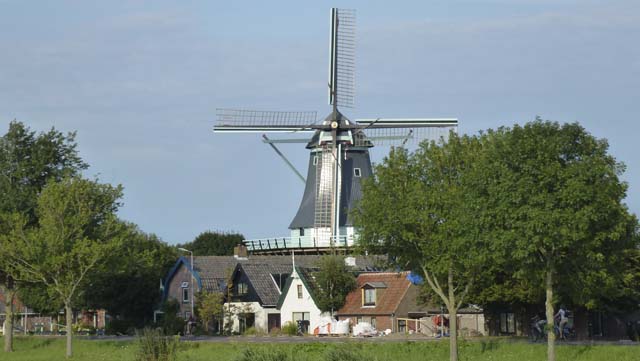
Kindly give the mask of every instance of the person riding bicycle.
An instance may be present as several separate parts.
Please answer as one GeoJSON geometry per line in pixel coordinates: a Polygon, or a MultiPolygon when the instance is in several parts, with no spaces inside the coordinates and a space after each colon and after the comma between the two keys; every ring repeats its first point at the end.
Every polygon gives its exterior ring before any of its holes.
{"type": "Polygon", "coordinates": [[[563,340],[565,339],[565,334],[564,330],[566,325],[568,322],[568,317],[567,312],[564,305],[561,305],[560,309],[558,311],[554,316],[554,320],[559,322],[558,326],[560,338],[563,340]]]}
{"type": "Polygon", "coordinates": [[[545,318],[540,316],[540,314],[535,314],[531,319],[532,334],[534,341],[544,338],[546,323],[547,323],[545,318]]]}

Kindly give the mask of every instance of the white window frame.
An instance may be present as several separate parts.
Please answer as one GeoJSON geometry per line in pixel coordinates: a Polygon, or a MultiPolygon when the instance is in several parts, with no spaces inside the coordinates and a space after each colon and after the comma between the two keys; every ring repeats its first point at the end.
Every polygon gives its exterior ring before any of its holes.
{"type": "Polygon", "coordinates": [[[362,173],[361,168],[353,168],[354,177],[361,177],[362,173]]]}

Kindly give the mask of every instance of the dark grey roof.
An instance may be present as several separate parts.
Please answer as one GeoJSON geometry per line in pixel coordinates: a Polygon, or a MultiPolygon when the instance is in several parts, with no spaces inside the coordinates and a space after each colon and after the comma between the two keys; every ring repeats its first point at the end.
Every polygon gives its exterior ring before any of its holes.
{"type": "Polygon", "coordinates": [[[272,277],[271,274],[275,274],[292,273],[292,266],[287,264],[271,263],[267,263],[241,262],[239,266],[248,278],[261,301],[263,305],[275,306],[277,303],[280,296],[280,291],[272,277]]]}
{"type": "MultiPolygon", "coordinates": [[[[261,285],[268,285],[262,275],[268,276],[271,283],[270,274],[275,273],[291,273],[293,265],[291,256],[281,256],[273,255],[265,256],[253,255],[244,259],[231,256],[198,256],[194,257],[194,267],[200,278],[204,289],[211,292],[225,291],[227,280],[238,264],[242,264],[245,270],[253,283],[253,276],[257,277],[256,282],[261,285]]],[[[355,256],[356,262],[355,271],[370,271],[375,269],[380,257],[370,256],[355,256]]],[[[316,255],[295,255],[295,262],[296,266],[305,267],[314,267],[322,256],[316,255]]],[[[265,297],[270,300],[272,296],[265,293],[265,297]]],[[[257,288],[262,286],[254,285],[257,288]]],[[[273,304],[277,303],[277,299],[273,304]]]]}

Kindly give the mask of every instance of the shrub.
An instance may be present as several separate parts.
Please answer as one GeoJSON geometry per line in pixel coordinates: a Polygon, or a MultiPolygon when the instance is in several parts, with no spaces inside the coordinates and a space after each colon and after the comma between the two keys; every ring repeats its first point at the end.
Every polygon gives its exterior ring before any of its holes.
{"type": "Polygon", "coordinates": [[[137,346],[138,346],[135,358],[136,361],[175,361],[177,358],[177,352],[179,345],[179,336],[167,337],[160,329],[155,329],[145,328],[138,336],[137,346]]]}
{"type": "Polygon", "coordinates": [[[289,361],[290,359],[284,351],[270,348],[271,349],[245,349],[241,355],[235,361],[289,361]]]}
{"type": "Polygon", "coordinates": [[[249,327],[244,331],[243,335],[248,336],[257,335],[259,333],[258,330],[254,327],[249,327]]]}
{"type": "Polygon", "coordinates": [[[295,323],[288,321],[290,322],[286,322],[282,327],[282,332],[284,335],[293,336],[297,335],[297,326],[295,323]]]}
{"type": "Polygon", "coordinates": [[[133,322],[128,320],[112,319],[107,323],[106,328],[106,333],[112,335],[134,335],[135,331],[135,326],[133,322]]]}
{"type": "Polygon", "coordinates": [[[325,353],[325,361],[362,361],[366,360],[362,353],[356,350],[350,349],[346,347],[340,347],[336,348],[332,348],[328,349],[325,353]]]}

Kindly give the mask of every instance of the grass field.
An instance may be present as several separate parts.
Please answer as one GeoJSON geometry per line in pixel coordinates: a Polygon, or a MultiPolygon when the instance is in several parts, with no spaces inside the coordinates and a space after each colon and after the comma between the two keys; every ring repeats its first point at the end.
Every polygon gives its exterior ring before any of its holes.
{"type": "MultiPolygon", "coordinates": [[[[257,359],[256,355],[248,354],[252,351],[262,354],[280,355],[284,357],[269,359],[277,360],[281,359],[307,361],[347,361],[364,360],[389,361],[448,360],[448,345],[447,341],[427,342],[360,342],[330,343],[262,344],[248,343],[239,338],[237,342],[216,343],[198,342],[200,343],[186,342],[181,343],[178,360],[207,361],[239,360],[243,354],[246,359],[257,359]]],[[[511,342],[495,339],[462,341],[460,349],[460,360],[502,361],[507,360],[523,361],[546,360],[546,347],[541,344],[531,344],[524,342],[511,342]]],[[[560,345],[557,348],[557,360],[600,361],[640,361],[640,346],[598,345],[594,346],[560,345]]],[[[64,338],[17,337],[15,345],[15,352],[10,354],[0,353],[0,361],[21,361],[64,360],[64,338]]],[[[134,360],[137,344],[131,341],[97,341],[77,339],[74,344],[74,360],[101,361],[134,360]]]]}

